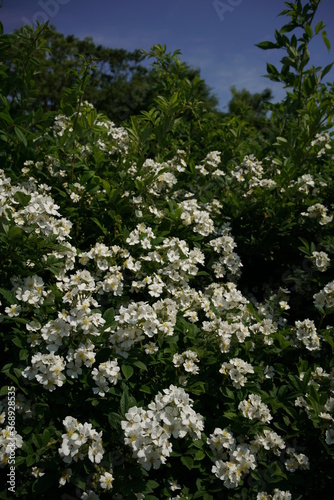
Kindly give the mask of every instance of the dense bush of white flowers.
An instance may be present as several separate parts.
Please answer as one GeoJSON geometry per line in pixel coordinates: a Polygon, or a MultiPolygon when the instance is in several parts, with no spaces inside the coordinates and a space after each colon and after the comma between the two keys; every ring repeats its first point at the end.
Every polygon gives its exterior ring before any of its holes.
{"type": "MultiPolygon", "coordinates": [[[[303,498],[304,489],[325,495],[328,482],[334,481],[332,462],[334,455],[334,342],[331,315],[334,311],[332,168],[332,136],[314,126],[292,145],[283,137],[275,137],[260,158],[253,153],[232,120],[222,133],[221,151],[205,149],[200,159],[195,145],[184,136],[178,141],[170,121],[180,122],[173,106],[185,113],[185,96],[176,94],[169,101],[158,98],[155,111],[133,119],[128,127],[117,126],[82,98],[76,99],[69,93],[59,112],[47,115],[45,127],[34,124],[24,143],[21,128],[0,132],[5,147],[0,168],[1,340],[4,350],[0,396],[0,467],[6,471],[15,450],[16,494],[22,498],[141,499],[297,499],[303,498]],[[310,172],[303,171],[294,150],[302,140],[310,172]]],[[[205,117],[199,128],[209,126],[205,117]]]]}

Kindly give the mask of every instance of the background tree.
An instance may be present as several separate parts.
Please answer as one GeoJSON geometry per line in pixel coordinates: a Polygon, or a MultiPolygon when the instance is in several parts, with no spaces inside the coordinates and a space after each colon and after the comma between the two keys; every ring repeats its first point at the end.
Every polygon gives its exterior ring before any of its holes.
{"type": "Polygon", "coordinates": [[[268,109],[267,105],[273,97],[271,89],[267,88],[261,92],[252,94],[247,89],[237,90],[235,86],[231,86],[232,97],[228,104],[228,114],[238,116],[244,118],[249,124],[265,135],[269,133],[268,126],[269,122],[267,116],[268,109]]]}
{"type": "MultiPolygon", "coordinates": [[[[150,67],[145,60],[148,55],[139,49],[131,52],[124,49],[115,49],[98,45],[89,36],[82,40],[72,35],[66,36],[56,31],[55,27],[49,26],[42,34],[44,50],[38,54],[39,66],[35,72],[31,91],[34,101],[30,101],[30,106],[37,107],[42,106],[44,110],[55,110],[59,108],[63,93],[63,89],[71,87],[75,81],[75,74],[82,66],[84,61],[92,61],[89,71],[89,81],[85,89],[85,99],[92,103],[96,108],[118,124],[124,121],[134,114],[138,114],[142,110],[148,110],[157,95],[162,94],[166,89],[163,82],[159,81],[159,73],[156,68],[150,67]]],[[[196,81],[196,98],[205,102],[207,107],[214,108],[217,104],[217,100],[211,93],[210,89],[200,77],[200,70],[187,67],[182,69],[182,75],[175,65],[169,69],[175,74],[174,83],[185,78],[192,82],[196,81]]],[[[27,43],[17,30],[19,35],[12,47],[12,53],[7,63],[10,67],[10,74],[14,76],[20,68],[16,62],[15,52],[22,51],[22,43],[27,43]]],[[[20,98],[20,91],[18,86],[11,85],[7,90],[11,99],[16,103],[20,98]]]]}
{"type": "MultiPolygon", "coordinates": [[[[39,50],[38,59],[38,69],[36,69],[30,91],[30,107],[35,108],[42,106],[44,110],[55,110],[59,108],[63,93],[63,89],[70,87],[75,83],[75,74],[83,65],[83,61],[92,61],[89,71],[90,80],[85,90],[85,99],[91,102],[102,112],[119,122],[131,114],[140,110],[146,97],[149,85],[147,76],[149,71],[141,63],[145,57],[140,50],[129,52],[123,49],[113,49],[97,45],[88,37],[83,40],[78,39],[72,35],[66,36],[56,31],[54,27],[47,27],[43,31],[40,42],[43,46],[43,51],[39,50]]],[[[15,43],[11,45],[11,53],[7,62],[10,67],[10,75],[14,77],[21,69],[19,60],[16,56],[26,42],[23,30],[19,30],[15,43]]],[[[14,103],[20,101],[21,95],[19,85],[11,85],[8,89],[8,95],[14,103]]]]}

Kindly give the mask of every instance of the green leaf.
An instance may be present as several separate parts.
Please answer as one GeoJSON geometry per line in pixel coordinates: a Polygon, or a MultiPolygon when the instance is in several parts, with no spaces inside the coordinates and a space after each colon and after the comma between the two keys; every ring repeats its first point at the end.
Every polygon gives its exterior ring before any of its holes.
{"type": "Polygon", "coordinates": [[[51,435],[48,429],[44,429],[42,437],[42,443],[43,447],[46,447],[48,444],[50,440],[51,435]]]}
{"type": "Polygon", "coordinates": [[[104,179],[100,179],[100,181],[103,187],[107,193],[110,193],[111,187],[109,183],[109,182],[104,179]]]}
{"type": "Polygon", "coordinates": [[[268,76],[271,80],[275,81],[279,81],[280,80],[279,76],[279,72],[277,68],[273,65],[269,63],[267,63],[267,70],[268,76]]]}
{"type": "Polygon", "coordinates": [[[9,230],[7,235],[9,240],[14,240],[21,236],[22,234],[22,229],[16,226],[12,226],[9,230]]]}
{"type": "Polygon", "coordinates": [[[314,37],[313,36],[313,31],[310,25],[306,24],[304,27],[304,29],[306,33],[309,37],[310,38],[314,37]]]}
{"type": "Polygon", "coordinates": [[[277,44],[270,41],[264,41],[254,45],[256,46],[263,50],[273,49],[278,48],[277,44]]]}
{"type": "Polygon", "coordinates": [[[149,480],[147,483],[148,486],[152,489],[157,489],[155,488],[159,487],[159,483],[153,480],[149,480]]]}
{"type": "Polygon", "coordinates": [[[113,355],[114,352],[113,349],[112,349],[108,347],[102,347],[98,352],[96,356],[96,360],[98,363],[102,363],[109,360],[113,355]]]}
{"type": "Polygon", "coordinates": [[[7,377],[11,380],[15,382],[15,384],[19,386],[19,382],[17,377],[16,377],[11,373],[8,371],[10,370],[6,371],[3,370],[3,371],[7,377]]]}
{"type": "Polygon", "coordinates": [[[26,146],[27,146],[27,141],[26,137],[21,129],[16,126],[15,125],[14,130],[16,135],[21,142],[26,146]]]}
{"type": "Polygon", "coordinates": [[[286,475],[278,465],[277,463],[273,463],[269,465],[264,473],[264,478],[269,484],[276,483],[282,481],[282,479],[287,479],[286,475]]]}
{"type": "Polygon", "coordinates": [[[129,408],[136,405],[136,401],[134,397],[130,396],[128,388],[124,383],[123,385],[124,388],[123,393],[120,402],[120,414],[121,414],[123,418],[127,412],[128,412],[129,408]]]}
{"type": "Polygon", "coordinates": [[[7,396],[8,394],[8,388],[9,386],[7,385],[5,386],[3,386],[0,390],[0,397],[7,396]]]}
{"type": "Polygon", "coordinates": [[[13,119],[12,118],[8,112],[4,113],[6,112],[0,112],[0,119],[4,120],[5,121],[9,124],[12,124],[13,123],[13,119]]]}
{"type": "Polygon", "coordinates": [[[28,426],[26,427],[22,430],[23,435],[24,434],[25,435],[30,434],[33,429],[33,427],[32,426],[28,426]]]}
{"type": "Polygon", "coordinates": [[[80,179],[80,183],[83,185],[86,184],[88,180],[89,180],[96,175],[95,171],[94,171],[88,170],[90,171],[87,171],[82,175],[80,179]]]}
{"type": "Polygon", "coordinates": [[[28,195],[20,191],[17,191],[14,195],[14,199],[20,203],[23,207],[26,207],[29,203],[31,199],[31,195],[28,195]]]}
{"type": "Polygon", "coordinates": [[[193,393],[197,395],[203,394],[206,392],[207,388],[205,382],[198,381],[188,387],[189,391],[189,392],[193,393]]]}
{"type": "Polygon", "coordinates": [[[334,63],[333,62],[331,63],[325,67],[321,73],[321,79],[323,79],[329,72],[332,68],[334,63]]]}
{"type": "Polygon", "coordinates": [[[200,461],[204,459],[205,457],[206,456],[204,451],[200,450],[195,454],[195,460],[200,461]]]}
{"type": "Polygon", "coordinates": [[[181,458],[181,462],[190,470],[192,470],[193,466],[193,459],[191,457],[187,456],[182,456],[181,458]]]}
{"type": "Polygon", "coordinates": [[[19,353],[19,359],[22,361],[24,361],[28,359],[29,357],[29,351],[26,349],[21,349],[19,353]]]}
{"type": "Polygon", "coordinates": [[[103,314],[103,318],[108,324],[112,322],[113,321],[115,316],[115,312],[114,308],[108,308],[103,314]]]}
{"type": "Polygon", "coordinates": [[[18,337],[14,337],[12,340],[13,344],[17,346],[18,347],[20,347],[20,349],[23,349],[22,340],[18,337]]]}
{"type": "Polygon", "coordinates": [[[15,303],[15,300],[10,291],[0,288],[0,294],[4,296],[3,297],[7,298],[6,299],[11,305],[15,303]]]}
{"type": "Polygon", "coordinates": [[[41,447],[42,449],[42,439],[40,435],[38,434],[33,434],[31,438],[32,443],[34,444],[38,451],[41,447]]]}
{"type": "Polygon", "coordinates": [[[278,136],[277,138],[276,136],[276,140],[279,142],[283,142],[286,143],[288,142],[286,138],[278,136]]]}
{"type": "Polygon", "coordinates": [[[315,34],[317,34],[323,29],[324,25],[323,21],[320,21],[320,23],[319,21],[315,27],[315,34]]]}
{"type": "Polygon", "coordinates": [[[229,411],[225,412],[224,413],[224,417],[230,420],[234,421],[236,419],[237,415],[236,413],[229,411]]]}
{"type": "Polygon", "coordinates": [[[90,219],[100,228],[104,235],[107,235],[108,234],[108,230],[103,226],[97,218],[93,217],[90,219]]]}
{"type": "Polygon", "coordinates": [[[82,490],[85,490],[86,486],[86,482],[79,476],[78,475],[74,475],[73,477],[72,475],[70,482],[82,490]]]}
{"type": "Polygon", "coordinates": [[[30,467],[35,464],[35,457],[34,455],[30,455],[26,457],[26,463],[28,467],[30,467]]]}
{"type": "Polygon", "coordinates": [[[108,421],[111,428],[119,430],[119,429],[121,426],[122,417],[117,413],[115,412],[110,412],[108,415],[108,421]]]}
{"type": "Polygon", "coordinates": [[[121,367],[122,372],[127,380],[133,375],[134,371],[132,367],[132,366],[123,364],[121,367]]]}
{"type": "Polygon", "coordinates": [[[152,394],[152,391],[150,387],[146,385],[142,385],[140,388],[140,391],[148,394],[152,394]]]}
{"type": "Polygon", "coordinates": [[[330,50],[331,46],[330,42],[329,41],[327,36],[327,32],[326,31],[322,31],[322,37],[325,44],[328,50],[330,50]]]}
{"type": "Polygon", "coordinates": [[[137,367],[141,370],[143,371],[147,371],[147,367],[143,362],[139,361],[135,361],[134,360],[133,365],[137,367]]]}

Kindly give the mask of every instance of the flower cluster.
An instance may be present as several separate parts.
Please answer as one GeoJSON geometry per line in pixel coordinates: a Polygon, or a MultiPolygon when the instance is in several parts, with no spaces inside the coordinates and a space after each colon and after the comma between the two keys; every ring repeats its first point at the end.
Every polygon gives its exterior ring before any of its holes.
{"type": "Polygon", "coordinates": [[[320,225],[326,225],[332,221],[333,219],[333,215],[328,215],[328,208],[323,205],[319,203],[314,204],[308,207],[307,212],[302,212],[301,215],[303,216],[311,218],[309,219],[314,219],[319,222],[320,225]]]}
{"type": "Polygon", "coordinates": [[[262,334],[263,343],[266,345],[272,345],[273,341],[272,334],[276,332],[277,328],[276,324],[275,324],[271,318],[266,318],[250,326],[250,330],[254,333],[258,333],[262,334]]]}
{"type": "Polygon", "coordinates": [[[309,469],[309,460],[307,456],[305,454],[301,453],[296,453],[294,448],[287,448],[286,451],[289,458],[285,461],[285,465],[286,469],[290,472],[294,472],[298,469],[305,470],[309,469]]]}
{"type": "Polygon", "coordinates": [[[93,392],[98,395],[104,397],[109,388],[109,384],[116,385],[120,377],[120,369],[117,363],[117,359],[112,361],[110,360],[100,363],[98,367],[92,370],[92,377],[95,382],[97,387],[93,387],[93,392]]]}
{"type": "Polygon", "coordinates": [[[288,491],[283,491],[276,488],[275,488],[273,492],[273,494],[269,494],[266,492],[262,491],[257,494],[256,500],[291,500],[292,496],[290,492],[288,491]]]}
{"type": "MultiPolygon", "coordinates": [[[[311,372],[311,378],[308,384],[314,386],[319,391],[323,382],[330,387],[330,395],[327,399],[326,402],[318,407],[317,414],[317,418],[320,418],[321,423],[325,430],[325,442],[329,445],[334,445],[334,370],[328,373],[319,366],[315,370],[311,372]]],[[[309,398],[307,393],[305,397],[299,396],[295,401],[295,406],[304,409],[309,419],[312,420],[314,412],[314,408],[309,398]]],[[[304,380],[305,373],[303,371],[300,375],[300,379],[304,380]]]]}
{"type": "Polygon", "coordinates": [[[193,231],[203,236],[207,236],[214,232],[214,223],[208,211],[202,209],[196,199],[190,199],[181,202],[179,206],[182,210],[181,219],[184,225],[187,226],[193,225],[193,231]]]}
{"type": "Polygon", "coordinates": [[[230,489],[235,488],[239,485],[245,475],[256,468],[257,462],[263,460],[263,452],[271,451],[275,455],[280,456],[284,449],[289,457],[285,462],[286,469],[290,472],[294,472],[298,468],[304,470],[309,469],[309,462],[307,457],[301,453],[296,453],[294,448],[289,448],[281,437],[275,432],[269,429],[266,429],[247,444],[242,437],[235,438],[229,429],[216,428],[206,441],[210,447],[212,454],[212,459],[215,465],[212,467],[212,471],[220,480],[224,481],[224,486],[230,489]]]}
{"type": "MultiPolygon", "coordinates": [[[[110,334],[109,341],[115,348],[117,354],[121,354],[123,357],[127,357],[128,353],[134,344],[138,343],[146,337],[151,338],[158,332],[158,328],[160,325],[156,312],[153,307],[146,302],[139,301],[141,302],[133,302],[129,303],[128,307],[120,306],[119,313],[115,317],[115,319],[118,323],[117,329],[110,334]]],[[[108,328],[106,331],[110,331],[108,328]]]]}
{"type": "Polygon", "coordinates": [[[152,467],[156,469],[166,462],[172,451],[171,437],[178,438],[183,438],[188,435],[194,439],[199,439],[204,428],[203,417],[192,409],[192,401],[188,394],[181,388],[171,385],[168,389],[164,389],[162,394],[159,392],[155,397],[154,401],[148,405],[148,411],[136,406],[129,409],[125,416],[127,419],[122,421],[122,426],[125,436],[125,444],[132,446],[133,455],[145,470],[150,470],[152,467]]]}
{"type": "Polygon", "coordinates": [[[221,155],[219,151],[213,151],[209,153],[208,153],[204,160],[202,161],[200,165],[195,165],[195,169],[199,171],[201,175],[206,176],[210,174],[215,177],[224,176],[225,172],[218,168],[217,168],[221,161],[221,155]]]}
{"type": "Polygon", "coordinates": [[[248,474],[250,470],[254,470],[257,466],[256,457],[249,446],[244,443],[238,444],[232,433],[227,429],[216,428],[213,433],[208,438],[207,443],[210,447],[213,454],[214,465],[212,467],[212,471],[218,478],[224,482],[224,486],[229,489],[236,488],[246,474],[248,474]]]}
{"type": "Polygon", "coordinates": [[[37,275],[33,275],[27,277],[22,280],[18,278],[14,280],[14,284],[13,291],[17,300],[28,304],[32,306],[37,306],[41,305],[47,296],[47,292],[45,291],[43,279],[37,275]]]}
{"type": "Polygon", "coordinates": [[[256,448],[254,449],[262,448],[265,450],[272,451],[275,455],[280,456],[282,450],[286,449],[286,445],[283,439],[275,432],[266,428],[262,433],[256,436],[255,440],[252,441],[252,445],[256,448]]]}
{"type": "Polygon", "coordinates": [[[239,358],[232,358],[227,362],[223,363],[219,371],[219,372],[223,374],[227,374],[230,378],[234,387],[239,388],[244,386],[247,381],[247,377],[245,375],[249,373],[252,374],[254,373],[254,369],[252,365],[239,358]]]}
{"type": "Polygon", "coordinates": [[[242,265],[240,258],[234,250],[236,244],[233,238],[230,233],[230,228],[223,228],[223,235],[210,241],[209,244],[214,250],[216,252],[220,254],[218,259],[213,264],[213,269],[215,273],[216,278],[222,278],[227,274],[229,278],[232,277],[238,277],[240,273],[240,269],[242,265]]]}
{"type": "Polygon", "coordinates": [[[22,371],[22,375],[29,380],[35,379],[49,391],[54,391],[57,387],[61,387],[66,379],[65,375],[62,373],[65,369],[65,361],[63,357],[54,354],[54,351],[49,354],[38,353],[32,356],[31,362],[33,366],[29,366],[22,371]]]}
{"type": "Polygon", "coordinates": [[[250,420],[257,419],[264,423],[269,423],[273,418],[270,413],[268,406],[263,403],[260,396],[255,394],[249,394],[248,399],[240,402],[237,408],[242,411],[243,415],[250,420]]]}
{"type": "Polygon", "coordinates": [[[46,237],[53,236],[60,242],[68,239],[69,237],[72,224],[69,220],[62,218],[58,210],[60,208],[55,202],[51,196],[47,193],[51,188],[43,184],[38,185],[37,181],[33,179],[26,183],[22,184],[12,185],[10,178],[5,176],[4,170],[0,170],[0,215],[3,214],[9,220],[13,221],[16,226],[29,233],[33,229],[36,233],[46,237]]]}
{"type": "Polygon", "coordinates": [[[315,147],[318,149],[320,145],[320,149],[317,152],[317,157],[319,158],[325,154],[330,149],[331,149],[330,141],[330,137],[329,133],[325,132],[326,133],[318,133],[315,135],[315,139],[311,141],[311,147],[315,147]]]}
{"type": "Polygon", "coordinates": [[[127,171],[136,183],[145,183],[147,187],[147,194],[157,197],[170,191],[177,182],[176,174],[185,171],[186,164],[184,158],[185,154],[183,150],[178,150],[176,155],[170,160],[160,163],[150,158],[145,160],[139,172],[136,165],[134,165],[127,171]]]}
{"type": "Polygon", "coordinates": [[[95,347],[92,341],[88,340],[88,341],[84,343],[80,343],[77,348],[70,348],[66,357],[67,362],[66,365],[66,372],[69,377],[73,379],[77,379],[82,373],[82,367],[83,365],[90,368],[94,364],[96,355],[95,351],[95,347]]]}
{"type": "MultiPolygon", "coordinates": [[[[179,354],[174,354],[173,359],[173,363],[175,367],[180,367],[182,366],[186,373],[187,374],[193,374],[195,375],[199,373],[199,368],[196,363],[200,362],[199,361],[197,354],[197,353],[191,350],[187,350],[179,354]]],[[[184,386],[186,382],[186,379],[183,384],[184,386]]]]}
{"type": "Polygon", "coordinates": [[[295,324],[296,331],[295,335],[299,345],[303,345],[310,351],[316,351],[320,350],[320,341],[315,325],[313,321],[308,319],[301,321],[296,321],[295,324]]]}
{"type": "Polygon", "coordinates": [[[319,251],[314,251],[311,256],[311,260],[315,267],[315,268],[321,272],[325,272],[328,268],[330,264],[330,260],[327,253],[322,251],[318,252],[319,251]]]}
{"type": "Polygon", "coordinates": [[[87,453],[90,461],[97,464],[101,462],[104,452],[102,445],[102,432],[98,433],[95,429],[92,428],[92,424],[86,422],[82,424],[76,419],[71,416],[67,416],[63,421],[66,431],[62,436],[62,444],[58,451],[60,456],[66,464],[70,464],[73,461],[83,460],[87,453]]]}
{"type": "MultiPolygon", "coordinates": [[[[10,426],[6,426],[5,428],[0,429],[0,468],[4,468],[8,463],[9,457],[13,456],[13,450],[15,451],[16,448],[22,448],[23,444],[23,439],[21,435],[17,433],[17,431],[10,426]]],[[[4,413],[0,413],[0,419],[0,423],[4,423],[1,420],[5,420],[2,417],[4,413]]],[[[2,412],[2,405],[0,402],[0,412],[2,412]]]]}
{"type": "Polygon", "coordinates": [[[300,177],[298,177],[296,181],[294,180],[291,181],[288,187],[291,189],[295,186],[299,187],[298,188],[298,191],[302,193],[308,194],[312,191],[310,190],[315,187],[315,183],[314,178],[311,174],[305,174],[300,177]]]}
{"type": "MultiPolygon", "coordinates": [[[[246,155],[240,165],[238,165],[235,169],[231,171],[231,180],[235,179],[239,183],[244,183],[247,189],[247,191],[244,196],[248,196],[252,194],[255,187],[260,187],[263,189],[271,189],[277,186],[277,183],[271,178],[264,178],[264,169],[261,161],[257,160],[254,155],[246,155]]],[[[276,169],[275,173],[280,173],[276,169]]]]}
{"type": "Polygon", "coordinates": [[[140,244],[143,249],[150,249],[152,245],[151,242],[152,238],[154,238],[154,233],[152,229],[148,227],[144,223],[140,223],[129,235],[125,242],[131,246],[140,244]]]}
{"type": "Polygon", "coordinates": [[[314,296],[314,304],[317,309],[322,310],[329,312],[333,310],[334,308],[334,281],[328,283],[325,287],[316,294],[314,296]]]}

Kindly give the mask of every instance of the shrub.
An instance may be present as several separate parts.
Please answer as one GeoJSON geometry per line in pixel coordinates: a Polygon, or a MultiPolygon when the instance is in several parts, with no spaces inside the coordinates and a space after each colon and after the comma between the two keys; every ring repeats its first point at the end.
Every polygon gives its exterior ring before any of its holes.
{"type": "MultiPolygon", "coordinates": [[[[285,66],[280,74],[269,67],[269,74],[284,79],[294,90],[272,112],[273,123],[286,116],[281,135],[273,139],[266,157],[259,158],[242,143],[243,156],[223,162],[220,150],[205,151],[198,161],[198,149],[181,149],[185,138],[178,140],[178,131],[191,120],[182,91],[160,96],[151,110],[133,118],[128,128],[117,127],[85,100],[84,91],[88,75],[89,61],[77,74],[76,84],[65,92],[60,112],[26,111],[12,115],[11,101],[1,94],[1,206],[0,219],[2,320],[1,337],[4,355],[0,409],[1,434],[0,449],[1,465],[8,479],[0,498],[20,497],[79,498],[216,498],[313,498],[316,494],[328,499],[333,486],[333,328],[329,317],[334,308],[332,213],[332,146],[329,111],[330,85],[320,84],[304,95],[285,66]],[[262,279],[263,267],[249,268],[256,257],[266,263],[269,275],[262,279]],[[301,150],[303,164],[293,148],[308,131],[309,135],[301,150]],[[320,101],[320,112],[310,104],[320,101]]],[[[14,36],[25,38],[20,57],[30,71],[18,70],[17,85],[25,88],[28,101],[39,38],[44,28],[40,25],[35,29],[23,28],[21,34],[1,36],[2,51],[9,50],[14,36]]],[[[314,2],[302,8],[299,0],[285,12],[294,20],[275,36],[294,55],[305,58],[305,36],[299,50],[293,34],[290,43],[285,34],[296,27],[295,14],[308,37],[316,6],[314,2]]],[[[155,46],[156,66],[163,68],[165,48],[155,46]]],[[[307,81],[312,73],[294,63],[307,81]]],[[[2,68],[1,79],[6,80],[7,67],[2,68]]],[[[167,56],[180,64],[177,54],[167,56]]]]}

